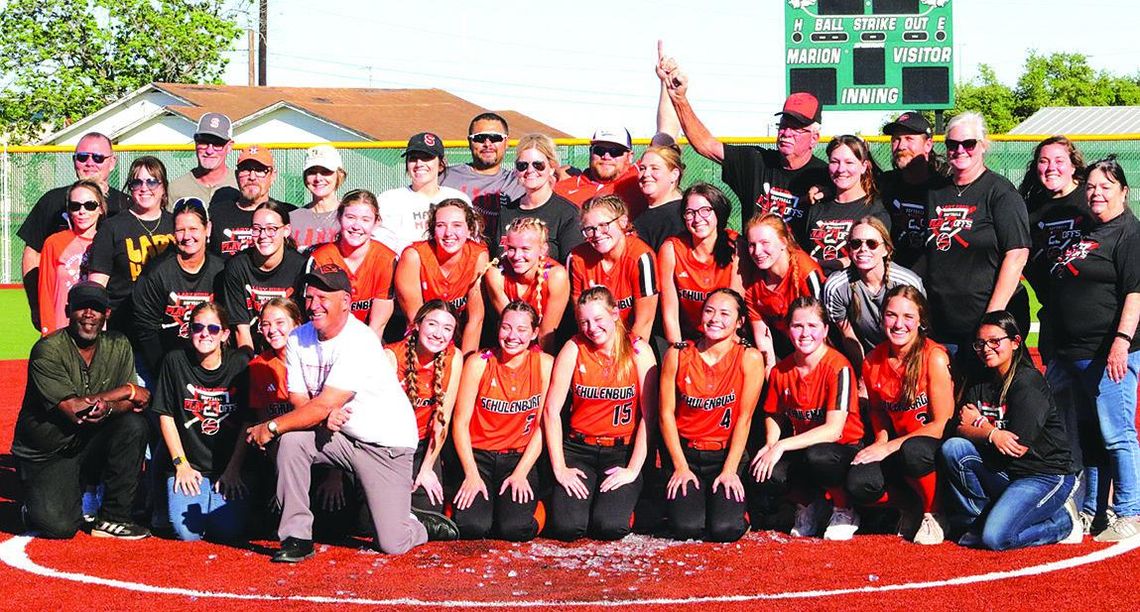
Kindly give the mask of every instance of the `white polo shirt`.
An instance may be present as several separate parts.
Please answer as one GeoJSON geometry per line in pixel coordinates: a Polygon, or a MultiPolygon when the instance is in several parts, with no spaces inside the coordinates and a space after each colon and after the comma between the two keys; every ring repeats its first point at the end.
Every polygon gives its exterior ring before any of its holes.
{"type": "Polygon", "coordinates": [[[354,317],[349,316],[344,328],[333,338],[320,342],[311,322],[296,328],[289,336],[286,349],[287,385],[289,393],[301,393],[313,398],[320,394],[325,385],[342,390],[356,393],[346,405],[352,413],[340,432],[362,442],[394,447],[416,448],[418,435],[413,409],[404,392],[375,332],[354,317]]]}

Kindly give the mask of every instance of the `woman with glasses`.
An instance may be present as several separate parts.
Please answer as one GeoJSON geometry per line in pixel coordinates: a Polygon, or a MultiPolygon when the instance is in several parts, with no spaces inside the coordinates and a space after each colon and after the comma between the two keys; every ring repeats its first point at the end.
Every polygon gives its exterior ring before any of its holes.
{"type": "Polygon", "coordinates": [[[1054,392],[1074,403],[1071,409],[1076,421],[1088,484],[1082,512],[1091,531],[1103,529],[1095,538],[1099,541],[1116,541],[1140,535],[1140,452],[1135,425],[1138,373],[1140,369],[1140,339],[1136,338],[1140,309],[1140,224],[1127,205],[1129,188],[1123,168],[1114,156],[1089,164],[1084,186],[1090,218],[1079,234],[1053,262],[1050,281],[1050,325],[1043,329],[1043,339],[1055,351],[1047,371],[1054,392]],[[1110,487],[1114,520],[1108,520],[1110,487]]]}
{"type": "Polygon", "coordinates": [[[513,201],[501,207],[496,234],[490,246],[497,256],[503,252],[503,241],[507,227],[517,218],[530,217],[544,222],[547,228],[548,258],[558,262],[564,262],[572,249],[583,242],[578,207],[554,192],[555,172],[560,163],[555,144],[551,138],[542,134],[528,134],[519,139],[516,149],[515,173],[525,193],[513,201]]]}
{"type": "Polygon", "coordinates": [[[238,347],[255,353],[255,338],[251,331],[262,305],[274,297],[288,298],[300,303],[302,299],[301,279],[308,259],[293,248],[290,233],[290,206],[276,201],[262,203],[255,211],[252,220],[253,247],[243,250],[226,262],[220,281],[220,302],[225,308],[233,323],[238,347]]]}
{"type": "Polygon", "coordinates": [[[644,340],[649,340],[656,314],[658,299],[655,253],[646,243],[633,234],[625,202],[615,194],[591,199],[584,204],[581,211],[582,234],[586,242],[573,249],[567,262],[571,277],[571,299],[576,303],[581,295],[591,287],[600,286],[608,288],[614,298],[626,328],[635,336],[644,340]]]}
{"type": "MultiPolygon", "coordinates": [[[[410,185],[387,190],[378,195],[379,221],[372,236],[399,255],[414,242],[423,240],[429,236],[431,230],[427,223],[429,208],[435,204],[448,199],[458,199],[470,205],[470,200],[467,195],[457,189],[441,186],[440,181],[447,169],[442,139],[433,133],[425,132],[413,135],[409,140],[404,153],[406,173],[410,180],[410,185]]],[[[405,313],[415,313],[406,309],[405,313]]]]}
{"type": "Polygon", "coordinates": [[[701,332],[700,326],[705,299],[715,290],[728,287],[742,294],[743,288],[737,252],[738,234],[727,227],[732,205],[720,190],[711,184],[699,182],[686,189],[681,199],[683,206],[675,212],[682,221],[686,231],[680,235],[668,237],[658,251],[659,274],[661,290],[661,314],[665,341],[672,344],[697,338],[701,332]]]}
{"type": "Polygon", "coordinates": [[[98,184],[89,180],[79,180],[68,189],[66,206],[69,228],[51,235],[44,241],[40,256],[40,272],[38,282],[38,308],[41,334],[46,335],[69,324],[66,309],[67,295],[72,285],[87,278],[90,248],[94,240],[100,221],[106,214],[106,199],[98,184]]]}
{"type": "Polygon", "coordinates": [[[828,172],[835,191],[833,196],[812,205],[808,212],[807,229],[812,245],[811,256],[815,258],[828,275],[847,266],[850,262],[849,236],[856,221],[867,216],[877,218],[889,231],[890,227],[890,217],[879,198],[875,183],[874,174],[876,169],[867,144],[860,138],[850,135],[842,135],[832,139],[826,147],[828,158],[828,172]]]}
{"type": "Polygon", "coordinates": [[[954,504],[950,522],[966,533],[958,540],[959,545],[1002,550],[1060,542],[1079,543],[1084,535],[1073,496],[1078,488],[1063,422],[1044,378],[1029,360],[1021,332],[1013,316],[1008,311],[994,311],[982,316],[972,346],[985,367],[967,380],[959,392],[956,435],[944,441],[940,452],[947,468],[946,477],[949,501],[954,504]]]}
{"type": "Polygon", "coordinates": [[[335,242],[319,245],[312,252],[312,265],[319,266],[330,264],[337,266],[346,272],[352,285],[351,313],[365,323],[381,338],[394,308],[394,272],[396,268],[396,254],[383,244],[371,238],[372,232],[378,220],[378,204],[375,196],[368,190],[355,190],[345,195],[337,210],[339,234],[335,242]]]}
{"type": "Polygon", "coordinates": [[[151,406],[158,416],[167,455],[159,460],[170,476],[166,480],[170,521],[179,540],[190,541],[206,538],[224,541],[237,539],[244,533],[247,488],[240,472],[240,462],[231,461],[235,447],[244,433],[243,423],[249,421],[246,383],[248,356],[241,351],[226,350],[230,334],[225,312],[214,303],[208,302],[194,307],[190,317],[190,348],[169,353],[163,362],[151,406]]]}
{"type": "Polygon", "coordinates": [[[341,202],[336,193],[343,185],[347,177],[340,154],[332,145],[317,145],[307,150],[303,166],[303,179],[305,187],[311,198],[308,204],[291,212],[291,224],[295,241],[298,249],[304,252],[322,244],[334,242],[340,229],[338,212],[341,202]]]}
{"type": "Polygon", "coordinates": [[[656,251],[668,237],[684,234],[685,228],[681,218],[682,194],[679,188],[684,170],[679,147],[675,146],[651,146],[647,148],[637,166],[639,174],[639,186],[649,206],[635,217],[634,226],[640,238],[656,251]]]}
{"type": "Polygon", "coordinates": [[[126,187],[130,195],[130,206],[126,213],[109,218],[100,228],[91,247],[89,279],[107,287],[111,297],[111,313],[107,328],[125,333],[131,339],[137,354],[139,348],[133,333],[133,312],[131,298],[134,285],[146,264],[167,249],[173,242],[173,218],[167,210],[167,175],[164,163],[152,156],[143,156],[133,162],[128,172],[126,187]]]}
{"type": "Polygon", "coordinates": [[[570,293],[569,277],[565,268],[547,255],[548,243],[548,229],[544,221],[531,217],[519,217],[512,220],[506,229],[502,244],[503,252],[498,259],[498,265],[492,265],[484,276],[489,302],[500,317],[508,304],[515,301],[522,301],[534,309],[539,320],[537,324],[538,346],[549,353],[555,354],[555,333],[561,324],[570,293]]]}
{"type": "Polygon", "coordinates": [[[948,123],[945,141],[951,181],[929,193],[927,221],[930,234],[927,240],[927,267],[924,279],[930,300],[933,338],[945,345],[953,356],[959,347],[968,344],[978,321],[985,312],[1008,310],[1014,313],[1023,328],[1028,328],[1028,297],[1020,283],[1020,276],[1028,257],[1030,242],[1028,219],[1025,204],[1009,180],[985,167],[985,155],[988,150],[987,133],[983,116],[969,112],[957,115],[948,123]]]}
{"type": "Polygon", "coordinates": [[[197,304],[214,301],[217,290],[217,278],[225,266],[221,258],[207,249],[207,241],[211,229],[204,203],[196,197],[180,199],[173,208],[175,246],[173,253],[167,252],[149,266],[136,284],[133,292],[134,324],[134,335],[141,350],[141,357],[148,373],[157,373],[164,355],[187,346],[189,339],[190,312],[197,304]]]}
{"type": "Polygon", "coordinates": [[[855,222],[846,241],[851,263],[847,268],[830,275],[824,285],[822,299],[831,323],[837,326],[843,336],[842,350],[857,368],[867,354],[888,338],[883,326],[883,308],[887,294],[900,285],[912,286],[925,296],[921,278],[910,270],[891,261],[894,249],[888,229],[878,217],[863,217],[855,222]]]}

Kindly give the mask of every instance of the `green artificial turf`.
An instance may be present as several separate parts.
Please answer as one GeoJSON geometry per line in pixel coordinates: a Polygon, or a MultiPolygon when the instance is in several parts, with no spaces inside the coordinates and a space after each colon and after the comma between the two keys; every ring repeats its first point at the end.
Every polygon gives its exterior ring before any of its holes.
{"type": "Polygon", "coordinates": [[[22,360],[27,358],[32,346],[39,336],[31,324],[30,315],[24,291],[20,289],[0,289],[0,360],[22,360]]]}

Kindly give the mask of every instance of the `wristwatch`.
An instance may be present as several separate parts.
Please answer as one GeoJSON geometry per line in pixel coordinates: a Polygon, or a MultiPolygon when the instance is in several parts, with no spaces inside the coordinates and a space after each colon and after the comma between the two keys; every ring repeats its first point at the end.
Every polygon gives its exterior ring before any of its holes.
{"type": "Polygon", "coordinates": [[[276,438],[279,434],[278,427],[275,420],[270,420],[266,425],[267,430],[276,438]]]}
{"type": "Polygon", "coordinates": [[[185,462],[185,458],[182,456],[177,456],[172,459],[172,464],[176,467],[181,465],[185,462]]]}

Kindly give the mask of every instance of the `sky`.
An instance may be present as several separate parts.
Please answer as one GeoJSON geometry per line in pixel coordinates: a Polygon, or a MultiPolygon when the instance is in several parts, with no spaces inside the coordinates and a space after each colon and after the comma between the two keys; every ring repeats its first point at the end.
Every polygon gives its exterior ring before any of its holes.
{"type": "MultiPolygon", "coordinates": [[[[770,135],[785,94],[784,0],[654,0],[539,2],[532,0],[397,2],[354,0],[269,0],[268,85],[397,88],[441,88],[492,110],[517,110],[582,138],[601,125],[625,125],[637,138],[653,134],[659,83],[654,72],[657,39],[690,77],[689,97],[696,112],[716,136],[770,135]]],[[[1140,22],[1140,5],[1131,2],[1039,0],[953,0],[955,80],[974,79],[982,62],[992,66],[1003,83],[1014,84],[1029,51],[1085,53],[1093,67],[1128,76],[1140,73],[1140,53],[1135,46],[1135,24],[1140,22]]],[[[849,112],[823,111],[823,133],[878,133],[888,114],[878,111],[849,112]]],[[[224,79],[228,84],[247,85],[247,40],[244,35],[235,45],[224,79]]],[[[256,30],[257,0],[238,21],[256,30]]]]}

